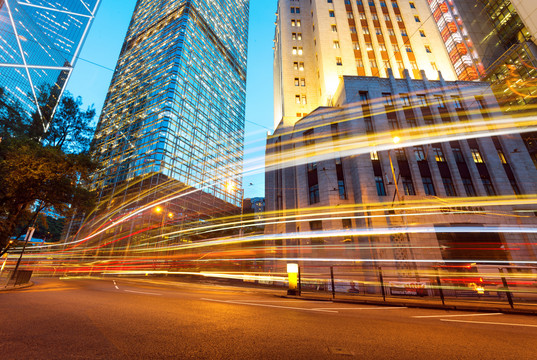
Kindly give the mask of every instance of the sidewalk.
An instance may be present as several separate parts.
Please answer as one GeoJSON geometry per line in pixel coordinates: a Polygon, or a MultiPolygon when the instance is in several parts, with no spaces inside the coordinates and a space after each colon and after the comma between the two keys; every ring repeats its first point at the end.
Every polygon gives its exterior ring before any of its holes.
{"type": "Polygon", "coordinates": [[[33,286],[34,284],[33,282],[29,282],[29,283],[13,286],[7,286],[5,283],[0,285],[0,292],[5,291],[9,291],[27,288],[33,286]]]}
{"type": "Polygon", "coordinates": [[[449,298],[445,298],[445,304],[444,306],[439,298],[415,298],[417,299],[386,297],[385,302],[381,296],[365,295],[353,295],[337,293],[333,300],[332,293],[327,292],[321,293],[303,292],[301,296],[289,295],[282,295],[283,298],[297,299],[306,301],[311,300],[318,301],[323,300],[338,303],[343,303],[364,304],[382,306],[398,306],[418,308],[440,309],[466,311],[491,312],[499,312],[513,314],[537,315],[537,304],[533,303],[528,303],[514,302],[513,310],[505,299],[505,302],[485,300],[480,300],[472,301],[449,298]]]}

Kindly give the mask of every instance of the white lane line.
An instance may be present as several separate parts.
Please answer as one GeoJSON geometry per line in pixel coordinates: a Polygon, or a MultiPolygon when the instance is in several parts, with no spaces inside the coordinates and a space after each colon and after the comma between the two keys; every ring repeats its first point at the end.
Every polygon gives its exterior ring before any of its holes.
{"type": "Polygon", "coordinates": [[[113,280],[114,285],[117,290],[119,290],[119,287],[117,285],[115,280],[113,280]]]}
{"type": "Polygon", "coordinates": [[[338,310],[386,310],[401,309],[405,309],[408,307],[366,307],[362,308],[315,308],[315,310],[323,310],[327,309],[338,310]]]}
{"type": "Polygon", "coordinates": [[[537,329],[537,325],[527,324],[506,323],[492,322],[469,321],[462,320],[446,319],[445,319],[440,319],[440,321],[448,322],[469,323],[481,324],[494,325],[514,326],[523,327],[536,327],[537,329]]]}
{"type": "Polygon", "coordinates": [[[439,315],[419,316],[411,316],[414,318],[436,318],[455,317],[463,317],[482,316],[487,316],[500,315],[504,315],[501,313],[479,313],[477,314],[468,314],[448,315],[439,315]]]}
{"type": "MultiPolygon", "coordinates": [[[[241,300],[241,302],[250,302],[269,303],[302,303],[305,301],[301,300],[241,300]]],[[[326,304],[328,302],[324,301],[308,301],[308,303],[322,303],[326,304]]]]}
{"type": "Polygon", "coordinates": [[[306,311],[323,312],[334,313],[338,313],[338,311],[334,311],[321,309],[314,309],[295,307],[282,306],[266,304],[263,304],[248,302],[230,301],[202,298],[201,300],[224,303],[233,304],[245,305],[275,308],[288,309],[306,311]]]}
{"type": "Polygon", "coordinates": [[[137,291],[127,290],[123,290],[126,292],[142,294],[150,295],[154,295],[161,296],[162,294],[157,293],[145,292],[137,291]]]}

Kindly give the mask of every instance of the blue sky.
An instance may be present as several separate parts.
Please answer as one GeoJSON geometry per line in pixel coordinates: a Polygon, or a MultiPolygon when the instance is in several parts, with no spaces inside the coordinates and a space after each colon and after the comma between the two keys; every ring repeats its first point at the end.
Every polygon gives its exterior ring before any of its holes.
{"type": "MultiPolygon", "coordinates": [[[[264,174],[262,170],[266,133],[273,128],[273,74],[272,51],[275,14],[277,0],[250,0],[250,22],[247,93],[245,143],[245,169],[247,173],[243,179],[245,197],[264,196],[264,174]],[[253,173],[247,170],[257,168],[253,173]]],[[[103,0],[98,11],[66,90],[77,96],[82,96],[85,107],[93,104],[99,115],[102,108],[111,79],[136,1],[137,0],[103,0]]]]}

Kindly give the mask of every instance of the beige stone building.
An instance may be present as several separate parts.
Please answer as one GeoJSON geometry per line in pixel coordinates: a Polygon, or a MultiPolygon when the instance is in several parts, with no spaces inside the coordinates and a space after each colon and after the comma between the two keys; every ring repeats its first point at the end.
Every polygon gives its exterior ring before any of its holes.
{"type": "Polygon", "coordinates": [[[266,226],[266,234],[283,234],[274,243],[280,257],[308,259],[332,259],[334,265],[341,259],[381,261],[384,266],[426,268],[446,262],[521,262],[535,260],[536,238],[531,230],[516,232],[519,227],[536,228],[535,205],[523,200],[525,196],[537,193],[537,171],[519,135],[495,136],[495,121],[503,118],[489,84],[480,82],[428,80],[423,71],[419,79],[412,79],[408,71],[405,79],[356,76],[345,76],[334,96],[332,107],[320,107],[290,127],[281,124],[267,141],[266,204],[267,215],[279,219],[266,226]],[[473,131],[473,126],[484,126],[486,133],[473,131]],[[460,123],[470,121],[461,131],[460,123]],[[398,144],[391,143],[397,137],[398,144]]]}
{"type": "Polygon", "coordinates": [[[318,107],[332,104],[336,90],[342,77],[348,75],[387,77],[387,69],[392,68],[395,78],[402,78],[404,69],[410,69],[410,77],[418,80],[422,69],[430,79],[438,79],[437,71],[441,70],[446,81],[456,80],[456,75],[436,24],[432,19],[427,0],[401,1],[387,0],[278,0],[274,46],[274,128],[281,124],[292,125],[318,107]]]}

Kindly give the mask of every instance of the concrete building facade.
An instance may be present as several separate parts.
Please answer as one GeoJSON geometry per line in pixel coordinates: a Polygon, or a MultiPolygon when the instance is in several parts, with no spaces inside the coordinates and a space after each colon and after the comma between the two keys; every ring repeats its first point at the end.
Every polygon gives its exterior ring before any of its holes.
{"type": "MultiPolygon", "coordinates": [[[[396,267],[414,266],[413,260],[434,262],[511,261],[534,261],[537,239],[530,233],[515,233],[503,227],[536,226],[535,206],[523,204],[517,199],[537,191],[537,172],[519,134],[495,136],[460,133],[460,122],[485,125],[491,135],[495,129],[487,123],[502,116],[492,91],[487,83],[437,80],[428,80],[423,71],[419,79],[412,79],[408,71],[404,79],[355,76],[345,76],[334,96],[334,107],[320,107],[290,127],[280,125],[267,141],[266,214],[279,220],[266,225],[266,234],[287,234],[275,242],[280,257],[310,259],[321,258],[342,259],[346,258],[390,262],[396,267]]],[[[416,266],[431,266],[426,262],[416,266]]]]}
{"type": "Polygon", "coordinates": [[[395,78],[402,78],[404,69],[409,69],[412,79],[420,79],[422,70],[433,80],[440,68],[446,80],[456,80],[457,76],[445,47],[439,45],[444,41],[434,21],[427,21],[431,15],[427,0],[414,0],[411,7],[407,2],[386,0],[312,0],[279,0],[278,5],[274,43],[274,128],[280,124],[291,125],[318,107],[331,105],[340,80],[344,75],[375,76],[386,78],[388,69],[393,69],[395,78]]]}

